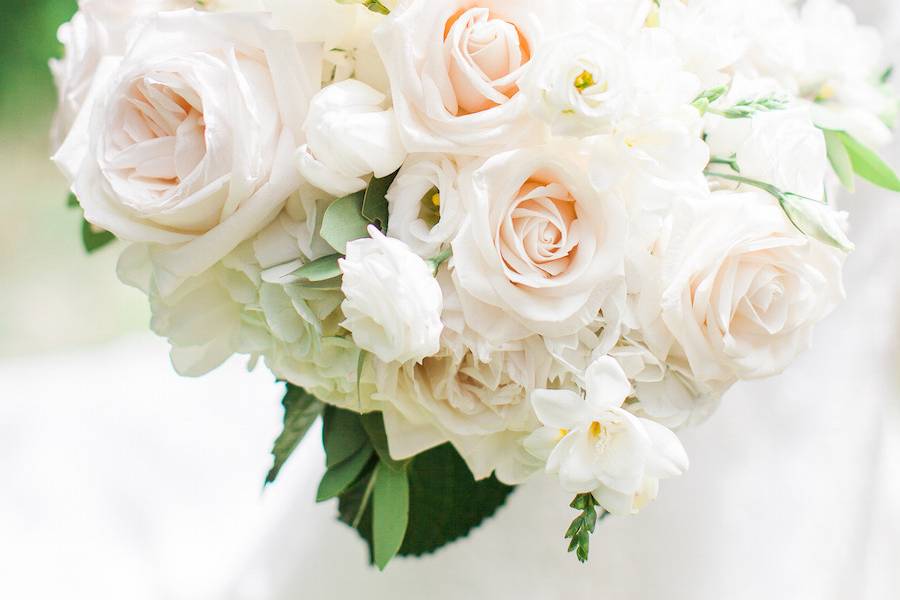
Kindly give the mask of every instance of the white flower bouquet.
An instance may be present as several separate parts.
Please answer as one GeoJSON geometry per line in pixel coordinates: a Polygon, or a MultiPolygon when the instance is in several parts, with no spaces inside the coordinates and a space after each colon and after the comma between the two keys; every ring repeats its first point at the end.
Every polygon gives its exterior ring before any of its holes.
{"type": "Polygon", "coordinates": [[[71,204],[84,210],[84,244],[90,252],[116,239],[126,242],[118,265],[119,278],[149,296],[153,330],[170,341],[173,366],[184,376],[200,376],[240,353],[286,383],[284,430],[274,445],[269,483],[319,417],[328,464],[316,500],[338,499],[340,518],[360,532],[380,569],[396,555],[421,555],[464,535],[500,507],[515,485],[542,471],[574,497],[569,549],[586,561],[590,536],[601,516],[634,514],[657,496],[661,480],[683,474],[689,461],[675,431],[706,419],[733,383],[779,374],[810,343],[813,327],[843,300],[842,265],[852,246],[838,201],[840,185],[852,190],[856,177],[899,192],[900,180],[873,150],[889,142],[898,107],[878,35],[834,0],[303,0],[82,0],[76,16],[59,30],[66,54],[51,64],[59,90],[53,159],[71,183],[71,204]]]}

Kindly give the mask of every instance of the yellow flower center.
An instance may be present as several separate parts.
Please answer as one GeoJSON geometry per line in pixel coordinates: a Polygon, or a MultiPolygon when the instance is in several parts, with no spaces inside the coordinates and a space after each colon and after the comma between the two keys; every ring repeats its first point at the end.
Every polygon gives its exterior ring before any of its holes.
{"type": "Polygon", "coordinates": [[[583,71],[576,77],[574,83],[574,87],[581,92],[591,87],[595,84],[593,74],[586,70],[583,71]]]}
{"type": "Polygon", "coordinates": [[[431,198],[431,203],[436,207],[440,207],[441,201],[441,197],[439,192],[434,194],[433,194],[431,198]]]}
{"type": "Polygon", "coordinates": [[[600,423],[595,421],[590,424],[589,430],[589,434],[593,437],[600,437],[604,432],[604,426],[600,423]]]}
{"type": "Polygon", "coordinates": [[[830,83],[827,82],[822,85],[817,94],[815,99],[818,101],[825,101],[833,99],[836,94],[836,90],[834,88],[830,83]]]}

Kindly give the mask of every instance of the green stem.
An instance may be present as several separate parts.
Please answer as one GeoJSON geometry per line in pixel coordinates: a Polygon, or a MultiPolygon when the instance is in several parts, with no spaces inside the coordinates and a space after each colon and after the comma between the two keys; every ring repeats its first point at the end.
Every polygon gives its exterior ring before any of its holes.
{"type": "Polygon", "coordinates": [[[729,166],[731,169],[737,173],[741,173],[739,166],[735,157],[724,157],[712,156],[709,161],[709,164],[720,164],[729,166]]]}
{"type": "Polygon", "coordinates": [[[434,257],[428,260],[428,262],[431,267],[434,274],[436,275],[442,264],[448,260],[453,254],[452,248],[448,248],[442,251],[434,257]]]}
{"type": "Polygon", "coordinates": [[[373,471],[363,495],[358,513],[354,519],[352,526],[354,529],[358,529],[361,520],[366,510],[372,494],[377,476],[377,469],[373,471]]]}

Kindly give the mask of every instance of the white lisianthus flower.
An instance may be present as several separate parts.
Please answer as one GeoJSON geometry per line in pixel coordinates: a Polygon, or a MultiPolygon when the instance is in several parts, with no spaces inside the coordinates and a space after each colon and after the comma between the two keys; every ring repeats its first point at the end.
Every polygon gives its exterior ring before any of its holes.
{"type": "Polygon", "coordinates": [[[535,456],[546,460],[546,472],[558,475],[561,486],[571,493],[591,493],[604,509],[615,515],[635,513],[656,496],[659,479],[681,475],[688,467],[688,458],[681,443],[673,432],[656,422],[635,416],[622,407],[631,392],[631,386],[620,365],[612,357],[602,357],[590,365],[584,375],[584,396],[572,390],[537,390],[532,395],[532,403],[539,419],[544,426],[526,440],[525,445],[535,456]]]}
{"type": "Polygon", "coordinates": [[[715,192],[709,200],[698,203],[692,230],[666,255],[663,275],[662,317],[678,346],[686,364],[699,382],[729,382],[736,378],[749,379],[766,377],[781,372],[809,345],[814,325],[830,313],[844,297],[841,275],[845,253],[802,235],[789,221],[775,200],[763,192],[735,193],[715,192]]]}
{"type": "Polygon", "coordinates": [[[520,95],[518,85],[534,53],[547,37],[565,31],[563,24],[576,18],[576,3],[571,0],[548,2],[541,0],[483,0],[476,6],[464,0],[410,0],[394,10],[374,32],[375,42],[388,73],[402,137],[409,152],[440,152],[486,156],[534,137],[538,133],[528,115],[526,98],[520,95]]]}
{"type": "MultiPolygon", "coordinates": [[[[708,130],[707,142],[713,155],[724,158],[734,156],[742,176],[774,185],[783,191],[818,200],[824,199],[826,177],[829,167],[824,136],[821,130],[814,125],[810,111],[803,108],[756,113],[751,119],[726,119],[713,115],[707,117],[712,123],[708,130]]],[[[726,173],[737,174],[725,165],[714,165],[716,170],[726,173]]]]}
{"type": "Polygon", "coordinates": [[[468,216],[453,244],[453,274],[469,326],[498,343],[527,337],[534,333],[551,337],[571,335],[597,318],[601,306],[622,289],[624,248],[627,226],[625,211],[617,194],[596,192],[581,168],[582,158],[562,147],[554,146],[508,152],[493,157],[472,173],[463,175],[462,197],[468,216]]]}
{"type": "Polygon", "coordinates": [[[403,240],[415,252],[424,258],[434,257],[458,233],[464,214],[458,189],[459,160],[443,155],[417,155],[405,162],[386,195],[390,213],[388,236],[403,240]]]}
{"type": "Polygon", "coordinates": [[[352,333],[353,339],[359,347],[374,354],[385,363],[419,361],[437,353],[440,346],[442,299],[441,289],[426,262],[401,241],[386,237],[373,226],[369,226],[370,237],[348,242],[346,256],[339,261],[343,277],[342,290],[346,297],[342,309],[346,318],[342,325],[352,333]]]}
{"type": "Polygon", "coordinates": [[[308,143],[298,150],[299,171],[312,185],[335,196],[344,196],[363,189],[367,186],[366,176],[373,174],[377,177],[384,177],[399,169],[407,154],[400,140],[393,110],[383,108],[384,94],[359,81],[348,79],[326,87],[313,97],[304,127],[308,143]]]}
{"type": "Polygon", "coordinates": [[[202,273],[272,220],[301,181],[292,161],[303,136],[302,125],[308,100],[318,85],[319,47],[296,45],[286,33],[269,29],[263,15],[217,14],[181,11],[161,14],[135,32],[135,41],[107,84],[95,87],[95,95],[85,106],[73,130],[54,159],[70,180],[88,221],[127,241],[151,243],[157,285],[165,296],[187,278],[202,273]]]}
{"type": "Polygon", "coordinates": [[[554,134],[582,137],[593,134],[609,133],[632,105],[634,92],[631,82],[626,52],[614,38],[591,32],[581,32],[575,35],[559,37],[538,49],[532,61],[532,65],[520,85],[522,92],[528,96],[533,112],[549,124],[554,134]]]}

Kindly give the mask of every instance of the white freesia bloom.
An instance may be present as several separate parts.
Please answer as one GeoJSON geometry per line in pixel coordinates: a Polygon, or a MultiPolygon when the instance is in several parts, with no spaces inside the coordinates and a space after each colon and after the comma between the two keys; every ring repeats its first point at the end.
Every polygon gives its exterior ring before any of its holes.
{"type": "Polygon", "coordinates": [[[663,275],[662,316],[697,380],[727,382],[736,378],[761,378],[779,373],[809,345],[814,325],[831,312],[844,296],[841,275],[845,254],[798,233],[774,199],[762,192],[745,193],[717,192],[708,201],[698,204],[692,232],[666,257],[667,268],[663,275]]]}
{"type": "Polygon", "coordinates": [[[440,336],[443,326],[440,317],[442,306],[442,292],[428,265],[401,241],[386,237],[373,226],[369,226],[370,237],[352,241],[347,244],[346,258],[339,260],[343,277],[342,290],[347,297],[341,306],[346,319],[342,325],[352,333],[354,341],[360,348],[371,352],[385,363],[395,362],[419,361],[438,352],[440,336]]]}
{"type": "Polygon", "coordinates": [[[292,158],[303,137],[302,125],[307,103],[318,83],[319,48],[297,46],[286,33],[270,30],[262,16],[182,12],[162,13],[137,32],[133,45],[106,85],[95,87],[96,95],[85,106],[73,131],[54,159],[68,177],[89,221],[127,241],[151,243],[157,284],[165,295],[172,292],[185,279],[203,272],[271,221],[300,182],[292,158]]]}
{"type": "Polygon", "coordinates": [[[600,505],[612,514],[630,514],[638,512],[646,503],[655,498],[659,479],[681,475],[688,467],[688,459],[683,447],[674,433],[658,423],[635,416],[622,407],[631,392],[631,386],[620,365],[612,357],[603,357],[591,364],[584,376],[584,396],[572,390],[537,390],[532,395],[532,403],[539,419],[544,426],[526,440],[525,445],[534,455],[547,460],[546,471],[558,476],[562,488],[573,493],[592,493],[600,505]]]}
{"type": "Polygon", "coordinates": [[[555,134],[581,137],[592,134],[611,132],[634,103],[634,92],[626,52],[615,38],[588,31],[561,37],[544,45],[536,52],[528,73],[523,79],[520,86],[529,99],[533,112],[548,123],[555,134]]]}
{"type": "Polygon", "coordinates": [[[537,132],[528,114],[526,97],[520,95],[518,85],[534,53],[548,36],[564,32],[564,24],[576,19],[576,3],[571,0],[548,2],[541,0],[483,0],[476,5],[462,0],[410,0],[401,4],[375,31],[375,42],[387,70],[403,139],[409,152],[444,152],[475,155],[488,155],[535,137],[537,132]]]}
{"type": "Polygon", "coordinates": [[[373,174],[377,177],[384,177],[399,169],[407,154],[400,140],[393,110],[383,108],[384,94],[359,81],[348,79],[323,88],[312,100],[304,128],[308,142],[298,150],[299,171],[309,183],[335,196],[344,196],[363,189],[367,186],[366,176],[373,174]]]}
{"type": "Polygon", "coordinates": [[[458,189],[459,160],[443,155],[415,155],[404,164],[386,195],[390,214],[388,235],[406,242],[412,250],[424,258],[434,257],[457,233],[464,217],[464,213],[458,189]]]}
{"type": "Polygon", "coordinates": [[[571,335],[595,319],[602,305],[621,290],[625,241],[627,226],[625,212],[618,195],[597,193],[580,167],[581,158],[559,147],[545,147],[498,154],[463,179],[463,202],[468,214],[459,234],[453,242],[453,272],[469,326],[496,342],[521,339],[535,333],[551,337],[571,335]]]}

